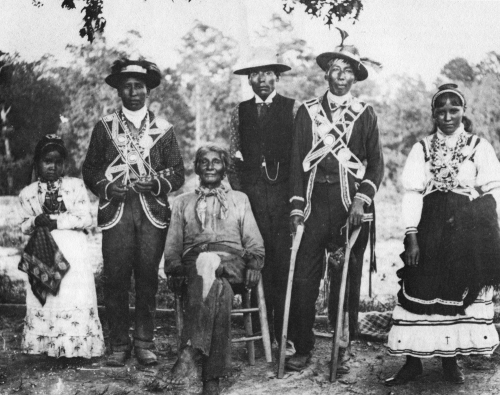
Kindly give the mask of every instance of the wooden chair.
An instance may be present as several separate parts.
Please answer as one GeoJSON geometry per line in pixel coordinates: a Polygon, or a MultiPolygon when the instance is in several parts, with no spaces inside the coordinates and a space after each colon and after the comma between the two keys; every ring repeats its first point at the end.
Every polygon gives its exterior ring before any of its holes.
{"type": "MultiPolygon", "coordinates": [[[[258,283],[253,289],[249,290],[242,286],[242,308],[238,309],[233,309],[231,313],[232,316],[243,314],[245,333],[245,337],[235,338],[232,339],[232,343],[247,342],[248,359],[251,366],[255,365],[255,340],[262,340],[264,348],[267,363],[272,363],[272,357],[270,337],[267,316],[267,310],[264,297],[262,279],[261,277],[258,283]],[[258,311],[261,325],[261,335],[253,335],[252,320],[251,314],[258,311]],[[254,308],[250,307],[250,302],[251,292],[257,292],[258,307],[254,308]]],[[[175,296],[176,308],[177,344],[180,352],[180,342],[183,325],[183,317],[182,296],[176,293],[175,296]]]]}

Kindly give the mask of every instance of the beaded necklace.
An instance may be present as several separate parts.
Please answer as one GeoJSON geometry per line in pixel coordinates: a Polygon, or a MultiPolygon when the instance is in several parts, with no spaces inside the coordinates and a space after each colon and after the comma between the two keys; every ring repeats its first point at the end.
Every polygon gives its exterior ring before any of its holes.
{"type": "Polygon", "coordinates": [[[42,205],[44,213],[49,214],[59,214],[66,211],[65,207],[60,190],[62,179],[60,178],[55,181],[51,181],[43,182],[39,177],[38,182],[38,192],[41,196],[45,191],[45,199],[42,205]]]}
{"type": "Polygon", "coordinates": [[[464,161],[467,156],[464,149],[467,145],[467,134],[462,132],[459,137],[457,142],[454,147],[449,147],[447,144],[448,139],[439,139],[436,133],[433,137],[430,149],[431,169],[435,185],[439,190],[447,192],[458,187],[459,183],[457,177],[461,163],[464,161]]]}

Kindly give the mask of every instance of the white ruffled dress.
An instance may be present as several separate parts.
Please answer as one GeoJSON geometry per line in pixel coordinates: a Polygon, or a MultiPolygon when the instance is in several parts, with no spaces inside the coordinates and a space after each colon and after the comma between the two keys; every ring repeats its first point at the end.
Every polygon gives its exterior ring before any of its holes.
{"type": "MultiPolygon", "coordinates": [[[[46,354],[53,357],[78,357],[91,358],[103,355],[105,350],[102,328],[98,315],[96,291],[87,244],[87,237],[82,230],[92,224],[89,199],[82,180],[66,177],[62,179],[61,194],[67,211],[58,215],[57,226],[51,233],[60,250],[71,266],[63,279],[57,297],[49,294],[43,307],[33,293],[28,283],[26,299],[27,310],[22,340],[22,352],[29,354],[46,354]]],[[[21,226],[23,233],[28,234],[33,233],[35,217],[42,213],[42,204],[45,199],[45,194],[40,192],[36,181],[22,190],[20,194],[21,212],[23,220],[21,226]]]]}

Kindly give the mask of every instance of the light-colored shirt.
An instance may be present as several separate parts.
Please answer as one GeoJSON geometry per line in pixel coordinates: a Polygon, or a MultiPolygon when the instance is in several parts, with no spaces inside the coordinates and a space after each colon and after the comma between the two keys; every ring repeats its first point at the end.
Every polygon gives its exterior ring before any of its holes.
{"type": "Polygon", "coordinates": [[[265,100],[262,100],[262,99],[259,95],[255,94],[255,103],[258,104],[264,103],[267,104],[271,104],[273,100],[277,93],[276,90],[273,90],[265,100]]]}
{"type": "Polygon", "coordinates": [[[204,242],[219,242],[240,251],[246,251],[258,259],[253,260],[261,267],[247,267],[250,269],[259,270],[263,267],[264,251],[264,244],[251,209],[248,198],[243,192],[228,190],[227,195],[228,209],[226,218],[221,218],[219,200],[214,196],[207,197],[207,205],[204,231],[196,216],[196,203],[199,196],[194,192],[182,194],[175,199],[172,206],[172,215],[165,248],[165,263],[167,272],[172,268],[181,264],[183,252],[194,246],[204,242]]]}

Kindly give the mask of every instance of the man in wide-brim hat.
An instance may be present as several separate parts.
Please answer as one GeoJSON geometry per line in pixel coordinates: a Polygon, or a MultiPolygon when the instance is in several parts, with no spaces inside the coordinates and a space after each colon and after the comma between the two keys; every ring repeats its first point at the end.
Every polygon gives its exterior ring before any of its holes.
{"type": "MultiPolygon", "coordinates": [[[[313,326],[315,317],[315,305],[323,272],[323,263],[326,249],[331,254],[340,252],[345,243],[346,237],[342,230],[348,220],[350,230],[362,225],[362,231],[354,247],[349,265],[348,301],[349,305],[349,332],[352,338],[356,333],[363,257],[369,236],[368,225],[361,222],[364,213],[373,210],[373,199],[382,179],[384,166],[376,115],[371,107],[352,96],[350,92],[352,85],[368,78],[368,72],[355,46],[342,44],[330,52],[323,53],[316,58],[317,62],[324,72],[329,85],[328,91],[323,95],[305,102],[299,109],[295,119],[291,173],[291,198],[292,208],[290,222],[293,233],[300,224],[305,224],[305,232],[297,255],[288,336],[295,344],[296,354],[286,362],[286,368],[293,370],[301,370],[307,365],[311,357],[314,344],[313,326]]],[[[330,265],[331,284],[329,306],[330,323],[335,327],[341,275],[341,266],[330,265]]],[[[342,359],[336,374],[346,373],[349,369],[342,359]]],[[[346,342],[341,350],[341,357],[345,352],[346,342]]]]}
{"type": "Polygon", "coordinates": [[[129,334],[129,297],[130,279],[133,271],[135,280],[136,302],[134,339],[133,343],[135,354],[139,362],[146,365],[156,364],[157,359],[153,351],[155,300],[158,285],[158,269],[164,248],[170,215],[168,194],[180,188],[184,181],[184,168],[181,154],[171,125],[165,120],[148,111],[146,104],[149,92],[161,83],[161,75],[156,65],[146,61],[122,59],[114,62],[111,74],[104,80],[115,89],[122,101],[122,108],[103,117],[96,125],[92,133],[89,147],[82,171],[84,180],[89,189],[99,197],[98,224],[102,229],[102,242],[104,285],[104,300],[109,327],[112,352],[107,361],[109,366],[123,366],[130,355],[131,345],[129,334]]]}
{"type": "Polygon", "coordinates": [[[264,290],[271,332],[279,340],[281,335],[284,303],[290,256],[291,239],[289,233],[288,218],[290,207],[288,194],[294,109],[295,100],[277,94],[276,85],[283,72],[290,71],[290,67],[278,61],[276,51],[268,47],[252,48],[246,60],[233,72],[238,75],[247,75],[249,84],[252,88],[254,95],[251,99],[241,102],[234,110],[231,117],[231,136],[230,153],[234,164],[229,174],[229,179],[232,187],[247,194],[260,231],[263,236],[266,254],[265,265],[262,271],[264,290]]]}

